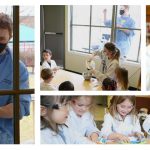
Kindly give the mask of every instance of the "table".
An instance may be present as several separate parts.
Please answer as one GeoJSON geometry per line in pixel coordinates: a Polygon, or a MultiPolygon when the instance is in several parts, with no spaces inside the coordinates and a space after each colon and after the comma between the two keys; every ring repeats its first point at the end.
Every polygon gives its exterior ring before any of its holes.
{"type": "MultiPolygon", "coordinates": [[[[145,139],[147,140],[143,143],[141,144],[150,144],[150,139],[145,139]]],[[[119,144],[121,143],[113,142],[108,142],[105,144],[119,144]]],[[[125,142],[124,144],[126,144],[125,142]]],[[[128,143],[127,142],[127,144],[128,144],[128,143]]]]}
{"type": "Polygon", "coordinates": [[[67,81],[71,81],[74,85],[76,91],[82,91],[82,90],[86,91],[86,90],[90,91],[94,91],[101,90],[101,86],[98,83],[97,79],[93,78],[90,81],[84,80],[83,76],[79,74],[60,69],[60,70],[57,71],[54,75],[54,77],[51,82],[52,84],[58,87],[62,82],[67,81]]]}

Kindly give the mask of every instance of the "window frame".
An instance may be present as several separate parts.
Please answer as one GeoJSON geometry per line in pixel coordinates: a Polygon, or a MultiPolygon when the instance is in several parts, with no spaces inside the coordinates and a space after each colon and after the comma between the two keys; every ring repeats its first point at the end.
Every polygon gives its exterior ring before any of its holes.
{"type": "Polygon", "coordinates": [[[134,31],[139,31],[140,33],[140,37],[139,42],[138,51],[137,55],[136,60],[132,60],[128,59],[126,60],[132,62],[140,63],[140,54],[141,48],[140,50],[141,42],[141,28],[120,28],[116,27],[117,19],[117,14],[118,6],[120,5],[112,5],[112,25],[111,27],[99,25],[92,25],[92,21],[91,23],[92,17],[92,7],[94,6],[90,5],[90,14],[89,25],[77,24],[73,24],[73,7],[71,4],[70,9],[70,51],[79,52],[87,54],[91,54],[92,53],[90,48],[91,46],[91,31],[92,27],[102,28],[106,28],[111,29],[110,42],[115,42],[116,38],[116,30],[119,29],[126,29],[134,31]],[[73,27],[74,27],[76,26],[81,27],[79,26],[85,27],[83,26],[88,27],[89,27],[89,40],[88,51],[86,52],[79,50],[73,49],[73,27]]]}

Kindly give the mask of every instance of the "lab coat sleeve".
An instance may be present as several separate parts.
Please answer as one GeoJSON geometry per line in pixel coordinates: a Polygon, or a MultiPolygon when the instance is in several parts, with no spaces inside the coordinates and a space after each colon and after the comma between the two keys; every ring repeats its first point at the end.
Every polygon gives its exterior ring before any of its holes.
{"type": "MultiPolygon", "coordinates": [[[[133,19],[130,19],[130,21],[128,21],[128,28],[135,28],[135,23],[133,19]]],[[[135,35],[134,30],[127,30],[129,31],[125,33],[129,36],[130,36],[130,37],[135,35]]]]}
{"type": "Polygon", "coordinates": [[[95,70],[95,77],[96,77],[98,81],[102,82],[107,76],[108,75],[104,74],[97,70],[95,70]]]}
{"type": "Polygon", "coordinates": [[[53,68],[57,67],[57,65],[54,59],[53,61],[53,68]]]}
{"type": "Polygon", "coordinates": [[[87,137],[90,137],[92,133],[97,133],[99,136],[100,131],[99,130],[96,126],[94,119],[92,115],[90,115],[90,117],[87,122],[88,122],[86,134],[87,137]]]}
{"type": "Polygon", "coordinates": [[[70,132],[70,137],[72,142],[70,143],[75,144],[95,144],[87,138],[83,136],[82,136],[75,131],[73,131],[70,129],[69,128],[70,132]]]}
{"type": "Polygon", "coordinates": [[[137,133],[135,132],[143,134],[144,135],[142,131],[141,132],[141,128],[140,124],[139,119],[136,119],[135,124],[133,129],[133,133],[137,133]]]}
{"type": "Polygon", "coordinates": [[[118,66],[118,63],[112,63],[109,67],[108,65],[107,72],[105,74],[101,73],[101,72],[96,70],[95,72],[95,76],[98,80],[102,82],[105,78],[110,77],[110,78],[114,78],[115,70],[118,66]]]}
{"type": "Polygon", "coordinates": [[[46,61],[44,61],[41,67],[41,70],[48,68],[50,68],[50,67],[46,61]]]}
{"type": "Polygon", "coordinates": [[[113,123],[113,119],[111,115],[110,114],[106,114],[104,117],[104,122],[102,126],[101,133],[101,137],[107,138],[111,133],[113,133],[112,127],[113,123]]]}
{"type": "MultiPolygon", "coordinates": [[[[30,113],[30,107],[31,95],[29,94],[24,94],[20,95],[20,118],[22,118],[24,116],[28,116],[30,113]]],[[[20,63],[20,89],[28,89],[29,87],[29,77],[27,69],[23,63],[21,61],[20,63]]]]}

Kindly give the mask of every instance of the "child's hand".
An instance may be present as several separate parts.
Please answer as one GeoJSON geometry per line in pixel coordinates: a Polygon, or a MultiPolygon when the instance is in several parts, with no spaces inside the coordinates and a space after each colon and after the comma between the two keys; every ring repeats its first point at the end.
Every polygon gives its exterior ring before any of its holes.
{"type": "Polygon", "coordinates": [[[140,133],[136,132],[135,134],[135,138],[136,136],[138,140],[141,141],[144,137],[144,135],[140,133]]]}
{"type": "Polygon", "coordinates": [[[96,143],[98,140],[98,134],[96,133],[92,133],[90,137],[91,141],[92,141],[96,143]]]}
{"type": "Polygon", "coordinates": [[[57,71],[58,69],[59,71],[59,67],[55,67],[54,69],[53,67],[53,72],[56,73],[57,71]]]}
{"type": "Polygon", "coordinates": [[[121,134],[117,134],[117,139],[125,143],[129,143],[130,141],[130,139],[126,136],[121,134]]]}

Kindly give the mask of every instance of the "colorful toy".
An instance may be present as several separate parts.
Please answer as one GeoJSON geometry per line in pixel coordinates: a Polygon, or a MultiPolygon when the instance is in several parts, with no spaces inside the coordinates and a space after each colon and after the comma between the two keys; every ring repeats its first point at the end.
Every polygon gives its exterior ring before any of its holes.
{"type": "Polygon", "coordinates": [[[135,137],[129,137],[130,141],[129,143],[121,142],[118,143],[123,144],[145,144],[146,142],[145,138],[144,137],[140,140],[139,140],[135,137]]]}

